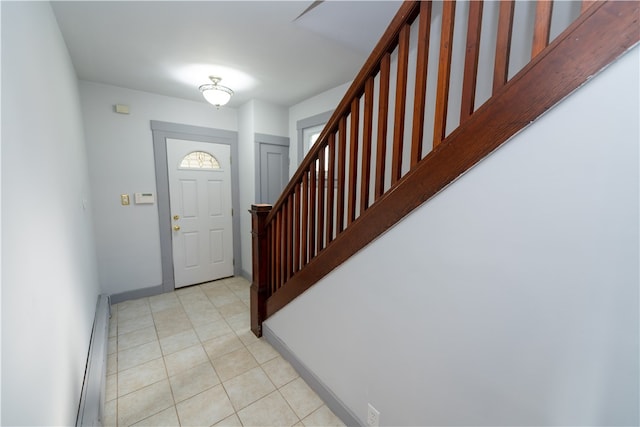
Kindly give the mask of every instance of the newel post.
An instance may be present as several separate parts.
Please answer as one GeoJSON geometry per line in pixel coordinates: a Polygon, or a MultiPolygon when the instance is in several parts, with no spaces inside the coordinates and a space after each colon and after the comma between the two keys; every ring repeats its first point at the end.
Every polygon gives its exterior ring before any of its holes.
{"type": "Polygon", "coordinates": [[[266,232],[266,218],[273,206],[266,204],[253,204],[250,211],[252,218],[252,283],[250,291],[251,329],[254,334],[258,337],[262,337],[262,323],[266,316],[266,303],[268,296],[268,248],[266,232]]]}

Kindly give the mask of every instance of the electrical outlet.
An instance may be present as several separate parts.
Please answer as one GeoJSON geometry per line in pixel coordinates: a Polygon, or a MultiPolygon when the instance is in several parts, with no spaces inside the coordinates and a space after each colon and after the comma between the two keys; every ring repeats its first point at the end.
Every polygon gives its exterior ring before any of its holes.
{"type": "Polygon", "coordinates": [[[379,427],[379,420],[380,412],[374,408],[371,404],[368,404],[367,425],[371,427],[379,427]]]}

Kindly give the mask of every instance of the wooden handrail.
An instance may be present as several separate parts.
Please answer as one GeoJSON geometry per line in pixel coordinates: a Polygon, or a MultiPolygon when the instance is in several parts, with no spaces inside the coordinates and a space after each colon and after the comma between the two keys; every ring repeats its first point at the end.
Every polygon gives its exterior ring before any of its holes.
{"type": "Polygon", "coordinates": [[[532,49],[536,54],[524,68],[507,81],[514,8],[513,2],[500,3],[494,70],[491,83],[493,94],[481,107],[475,108],[479,46],[482,35],[482,2],[469,6],[463,75],[460,81],[451,78],[451,58],[455,36],[454,30],[455,2],[444,1],[439,49],[438,76],[428,76],[429,37],[433,15],[431,2],[405,2],[308,154],[272,209],[252,207],[254,246],[254,283],[252,287],[252,330],[259,336],[263,321],[458,177],[640,40],[638,22],[639,2],[584,2],[580,15],[549,45],[548,34],[551,16],[551,3],[537,7],[532,49]],[[450,84],[461,85],[459,126],[447,133],[447,115],[450,111],[450,84]],[[436,95],[432,130],[425,130],[427,81],[435,77],[436,95]],[[416,38],[418,47],[414,70],[408,67],[412,41],[416,38]],[[423,155],[424,136],[432,137],[431,151],[423,155]],[[405,99],[408,82],[415,83],[412,98],[405,99]],[[406,147],[411,162],[402,166],[406,147]],[[417,37],[411,37],[414,20],[417,27],[417,37]],[[387,129],[393,133],[393,141],[387,142],[387,129]],[[405,132],[405,121],[413,126],[405,132]],[[410,144],[404,144],[405,134],[410,144]]]}

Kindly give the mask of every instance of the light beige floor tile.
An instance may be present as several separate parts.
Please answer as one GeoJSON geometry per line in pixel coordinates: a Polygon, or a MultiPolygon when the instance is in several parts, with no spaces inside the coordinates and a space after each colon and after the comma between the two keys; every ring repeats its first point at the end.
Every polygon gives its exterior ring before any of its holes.
{"type": "Polygon", "coordinates": [[[175,402],[179,402],[185,400],[219,384],[220,382],[210,362],[207,362],[182,372],[169,378],[175,402]]]}
{"type": "Polygon", "coordinates": [[[147,328],[154,325],[153,319],[150,313],[129,319],[124,320],[119,317],[118,324],[118,334],[120,335],[132,332],[143,328],[147,328]]]}
{"type": "Polygon", "coordinates": [[[250,288],[250,283],[242,280],[237,280],[239,281],[232,281],[226,285],[231,291],[235,293],[238,292],[242,293],[244,292],[248,293],[250,288]]]}
{"type": "Polygon", "coordinates": [[[222,383],[234,407],[237,411],[243,408],[265,396],[276,389],[261,368],[257,367],[222,383]]]}
{"type": "Polygon", "coordinates": [[[129,320],[150,314],[150,309],[147,297],[142,299],[134,300],[124,302],[117,304],[118,310],[118,319],[119,325],[122,321],[129,320]]]}
{"type": "Polygon", "coordinates": [[[117,400],[112,400],[105,402],[104,416],[103,419],[103,427],[117,427],[117,400]]]}
{"type": "Polygon", "coordinates": [[[122,312],[133,309],[139,308],[143,308],[144,306],[148,306],[148,298],[137,298],[139,299],[130,300],[118,303],[114,306],[118,312],[122,312]]]}
{"type": "Polygon", "coordinates": [[[117,354],[112,354],[107,356],[107,375],[109,375],[116,374],[118,370],[117,358],[117,354]]]}
{"type": "Polygon", "coordinates": [[[158,358],[118,373],[118,396],[123,396],[137,390],[167,378],[167,375],[162,358],[158,358]]]}
{"type": "Polygon", "coordinates": [[[194,328],[190,321],[186,318],[176,319],[176,322],[169,322],[158,324],[156,324],[156,328],[158,336],[160,339],[168,337],[194,328]]]}
{"type": "Polygon", "coordinates": [[[150,308],[152,312],[157,312],[162,311],[168,309],[180,307],[180,302],[175,293],[171,292],[149,297],[149,302],[150,308]]]}
{"type": "Polygon", "coordinates": [[[323,401],[318,396],[306,383],[302,378],[297,378],[279,389],[280,392],[300,419],[304,418],[323,405],[323,401]]]}
{"type": "Polygon", "coordinates": [[[160,344],[163,354],[167,355],[192,346],[200,343],[198,336],[196,334],[194,329],[191,328],[171,336],[160,339],[160,344]]]}
{"type": "Polygon", "coordinates": [[[165,323],[169,323],[173,322],[177,320],[183,320],[188,319],[185,311],[181,304],[176,306],[159,311],[153,312],[153,318],[156,325],[165,323]]]}
{"type": "Polygon", "coordinates": [[[179,289],[176,293],[181,302],[185,306],[198,301],[206,300],[207,298],[200,286],[194,286],[194,287],[179,289]]]}
{"type": "Polygon", "coordinates": [[[325,427],[329,426],[336,427],[343,427],[344,424],[325,404],[302,420],[302,423],[307,427],[325,427]]]}
{"type": "Polygon", "coordinates": [[[117,335],[117,310],[113,308],[112,307],[111,316],[109,320],[109,337],[116,337],[117,335]]]}
{"type": "Polygon", "coordinates": [[[193,325],[196,326],[201,325],[222,319],[220,312],[207,300],[206,302],[200,301],[196,304],[185,306],[185,309],[190,320],[193,325]]]}
{"type": "Polygon", "coordinates": [[[108,338],[108,342],[107,353],[108,355],[111,354],[117,353],[117,336],[113,336],[108,338]]]}
{"type": "Polygon", "coordinates": [[[212,362],[215,369],[220,379],[224,382],[253,368],[258,366],[258,364],[250,353],[244,348],[242,348],[215,359],[212,362]]]}
{"type": "Polygon", "coordinates": [[[120,372],[141,364],[161,357],[162,355],[158,341],[153,341],[138,346],[127,349],[118,353],[118,371],[120,372]]]}
{"type": "Polygon", "coordinates": [[[218,385],[186,400],[177,404],[176,407],[179,419],[182,426],[210,426],[221,420],[226,418],[234,413],[233,407],[227,396],[222,386],[218,385]]]}
{"type": "Polygon", "coordinates": [[[270,394],[245,408],[239,411],[238,414],[243,426],[291,426],[299,421],[298,418],[278,391],[275,391],[270,394]]]}
{"type": "Polygon", "coordinates": [[[159,338],[164,338],[192,328],[192,324],[181,305],[180,306],[153,313],[153,317],[159,338]]]}
{"type": "Polygon", "coordinates": [[[249,330],[246,330],[241,332],[236,332],[236,333],[241,341],[247,346],[260,340],[257,338],[253,332],[249,330]]]}
{"type": "Polygon", "coordinates": [[[164,380],[151,385],[121,397],[118,400],[118,426],[128,426],[149,417],[174,405],[174,403],[168,380],[164,380]]]}
{"type": "Polygon", "coordinates": [[[248,310],[244,313],[238,314],[228,318],[226,320],[230,327],[238,334],[243,333],[241,332],[249,331],[250,327],[250,316],[248,310]]]}
{"type": "Polygon", "coordinates": [[[242,422],[241,424],[240,420],[236,414],[234,412],[234,414],[215,424],[214,427],[242,427],[242,422]]]}
{"type": "Polygon", "coordinates": [[[131,332],[119,335],[118,338],[118,350],[121,351],[138,346],[139,345],[154,341],[158,339],[155,328],[153,325],[131,332]]]}
{"type": "Polygon", "coordinates": [[[208,357],[203,348],[202,345],[199,344],[171,354],[164,358],[167,371],[170,377],[177,374],[209,361],[208,357]]]}
{"type": "Polygon", "coordinates": [[[133,425],[135,426],[146,427],[179,427],[181,423],[179,423],[176,411],[175,406],[172,406],[133,425]]]}
{"type": "Polygon", "coordinates": [[[106,376],[105,395],[105,401],[107,402],[117,398],[118,397],[117,392],[117,387],[118,375],[116,374],[106,376]]]}
{"type": "Polygon", "coordinates": [[[214,306],[219,307],[236,302],[240,300],[236,295],[225,286],[221,286],[211,290],[206,290],[205,293],[214,306]]]}
{"type": "Polygon", "coordinates": [[[208,341],[215,338],[232,333],[233,331],[229,326],[224,320],[219,320],[212,322],[201,325],[195,327],[196,332],[202,342],[208,341]]]}
{"type": "Polygon", "coordinates": [[[237,301],[218,307],[219,312],[225,319],[233,316],[247,312],[247,307],[242,301],[238,299],[237,301]]]}
{"type": "Polygon", "coordinates": [[[252,354],[258,363],[262,364],[280,355],[267,341],[262,338],[258,342],[248,345],[247,348],[252,354]]]}
{"type": "Polygon", "coordinates": [[[225,287],[225,279],[220,279],[222,280],[218,280],[206,283],[200,285],[201,290],[205,292],[221,287],[225,287]]]}
{"type": "Polygon", "coordinates": [[[251,284],[250,280],[248,280],[245,278],[241,276],[234,276],[226,279],[225,280],[228,286],[232,284],[236,283],[240,285],[245,286],[248,288],[251,284]]]}
{"type": "Polygon", "coordinates": [[[243,348],[244,345],[234,333],[224,335],[205,342],[203,346],[210,359],[212,360],[229,353],[238,349],[243,348]]]}
{"type": "Polygon", "coordinates": [[[284,360],[281,356],[279,356],[263,364],[262,367],[265,372],[277,388],[279,388],[297,378],[298,374],[288,361],[284,360]]]}

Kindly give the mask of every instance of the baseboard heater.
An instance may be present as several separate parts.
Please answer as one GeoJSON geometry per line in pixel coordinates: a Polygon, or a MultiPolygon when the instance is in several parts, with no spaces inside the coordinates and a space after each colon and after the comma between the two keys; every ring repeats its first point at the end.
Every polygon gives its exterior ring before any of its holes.
{"type": "Polygon", "coordinates": [[[110,296],[101,294],[98,299],[90,343],[82,390],[76,422],[76,426],[103,426],[105,397],[109,326],[109,321],[111,314],[110,296]]]}

